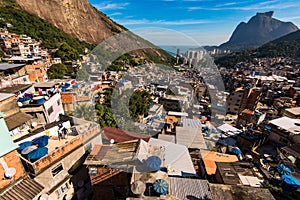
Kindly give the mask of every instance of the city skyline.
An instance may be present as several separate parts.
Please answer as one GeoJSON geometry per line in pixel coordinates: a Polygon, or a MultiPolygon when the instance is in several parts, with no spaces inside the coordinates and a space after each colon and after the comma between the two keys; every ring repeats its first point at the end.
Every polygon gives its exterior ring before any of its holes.
{"type": "Polygon", "coordinates": [[[240,1],[242,2],[235,1],[189,0],[153,0],[135,1],[131,0],[123,1],[119,0],[109,1],[89,0],[93,5],[112,19],[132,31],[157,45],[191,45],[196,46],[201,45],[219,45],[229,40],[232,33],[236,27],[241,21],[246,22],[258,12],[263,12],[274,11],[274,18],[284,21],[290,21],[299,27],[300,23],[299,7],[300,3],[295,0],[290,0],[284,1],[278,0],[260,1],[262,0],[240,1]],[[177,37],[183,37],[180,39],[177,37]]]}

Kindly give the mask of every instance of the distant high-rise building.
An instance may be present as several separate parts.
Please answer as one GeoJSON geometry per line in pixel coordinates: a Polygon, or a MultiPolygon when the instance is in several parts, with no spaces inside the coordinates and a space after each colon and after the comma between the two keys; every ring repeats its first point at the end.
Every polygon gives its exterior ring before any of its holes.
{"type": "Polygon", "coordinates": [[[177,52],[177,56],[180,56],[180,49],[178,47],[177,52]]]}

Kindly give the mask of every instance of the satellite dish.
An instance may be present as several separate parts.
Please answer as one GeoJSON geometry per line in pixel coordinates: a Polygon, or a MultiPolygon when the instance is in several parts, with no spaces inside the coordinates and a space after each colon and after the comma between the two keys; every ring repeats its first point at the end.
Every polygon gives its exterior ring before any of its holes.
{"type": "Polygon", "coordinates": [[[115,140],[113,139],[111,139],[110,142],[110,144],[114,144],[115,140]]]}
{"type": "Polygon", "coordinates": [[[5,174],[4,174],[6,178],[11,179],[16,173],[16,169],[14,168],[7,168],[9,169],[5,170],[5,174]]]}
{"type": "Polygon", "coordinates": [[[23,106],[23,103],[19,102],[17,102],[18,106],[21,107],[23,106]]]}
{"type": "Polygon", "coordinates": [[[32,127],[35,127],[39,124],[36,122],[32,122],[31,126],[32,124],[32,127]]]}
{"type": "Polygon", "coordinates": [[[143,184],[143,182],[138,180],[139,181],[135,181],[131,186],[131,190],[134,194],[138,195],[142,195],[145,191],[146,190],[146,186],[144,182],[143,184]]]}

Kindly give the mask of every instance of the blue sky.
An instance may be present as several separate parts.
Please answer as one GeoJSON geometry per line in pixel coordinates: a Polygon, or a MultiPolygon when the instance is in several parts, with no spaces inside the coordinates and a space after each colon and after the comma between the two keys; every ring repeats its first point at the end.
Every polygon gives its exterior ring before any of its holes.
{"type": "Polygon", "coordinates": [[[100,0],[89,0],[93,5],[112,19],[145,38],[158,45],[218,45],[228,40],[236,26],[242,21],[247,21],[258,12],[275,11],[274,17],[283,21],[291,21],[300,27],[300,4],[299,0],[270,0],[266,1],[256,0],[228,0],[224,1],[216,0],[114,0],[110,1],[100,0]]]}

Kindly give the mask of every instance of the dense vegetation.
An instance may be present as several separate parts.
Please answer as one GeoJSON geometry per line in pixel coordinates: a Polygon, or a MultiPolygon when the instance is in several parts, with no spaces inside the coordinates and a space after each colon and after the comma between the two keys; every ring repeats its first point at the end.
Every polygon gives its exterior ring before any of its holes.
{"type": "Polygon", "coordinates": [[[245,51],[247,50],[240,52],[218,57],[215,58],[215,62],[218,66],[223,67],[230,68],[234,67],[237,63],[244,62],[251,62],[253,58],[250,51],[245,51]]]}
{"type": "MultiPolygon", "coordinates": [[[[133,126],[130,122],[131,120],[136,121],[138,121],[140,116],[144,116],[148,111],[152,102],[151,96],[148,92],[142,91],[138,91],[134,92],[130,98],[129,103],[129,107],[126,106],[128,105],[120,105],[119,103],[117,110],[118,113],[125,113],[129,111],[130,117],[132,119],[115,119],[116,116],[114,116],[111,106],[112,97],[114,88],[110,88],[105,90],[105,102],[106,103],[102,104],[97,103],[95,107],[97,119],[102,127],[106,126],[113,127],[118,127],[118,126],[120,122],[123,128],[127,125],[129,126],[133,126]]],[[[125,102],[127,101],[123,99],[120,103],[125,102]]],[[[122,99],[124,97],[127,95],[122,95],[122,99]]],[[[133,127],[128,127],[128,129],[129,129],[133,127]]]]}
{"type": "Polygon", "coordinates": [[[107,126],[116,128],[117,127],[117,123],[113,115],[113,113],[111,107],[111,101],[114,88],[109,88],[107,89],[106,89],[104,94],[105,96],[105,102],[104,104],[96,103],[95,109],[96,111],[97,120],[100,124],[102,128],[103,127],[107,126]]]}
{"type": "Polygon", "coordinates": [[[144,116],[148,111],[152,102],[151,96],[148,92],[144,91],[138,91],[134,92],[130,99],[129,104],[129,111],[132,118],[133,119],[136,121],[138,121],[140,116],[144,116]]]}
{"type": "Polygon", "coordinates": [[[121,56],[110,65],[107,69],[107,70],[114,71],[126,71],[126,67],[129,66],[133,67],[141,65],[144,63],[144,60],[140,58],[136,58],[133,56],[127,53],[121,56]]]}
{"type": "Polygon", "coordinates": [[[94,115],[95,110],[93,105],[89,103],[83,103],[78,105],[77,105],[74,112],[73,113],[74,116],[80,118],[82,118],[89,121],[94,121],[95,119],[95,113],[94,115]]]}
{"type": "Polygon", "coordinates": [[[48,69],[47,74],[49,79],[63,79],[65,75],[66,76],[69,76],[74,77],[75,75],[73,69],[69,69],[66,65],[62,64],[54,64],[48,69]]]}
{"type": "Polygon", "coordinates": [[[21,34],[25,34],[32,37],[41,42],[43,46],[50,49],[54,49],[58,48],[63,47],[57,54],[67,54],[63,56],[63,60],[70,60],[77,59],[80,53],[83,53],[85,48],[91,49],[95,46],[79,40],[70,36],[61,30],[57,28],[50,23],[34,15],[29,13],[24,10],[16,3],[12,0],[0,0],[0,26],[3,27],[9,22],[12,26],[8,28],[9,32],[14,33],[21,34]],[[68,43],[68,46],[64,45],[68,43]],[[64,53],[61,51],[65,51],[64,53]]]}

